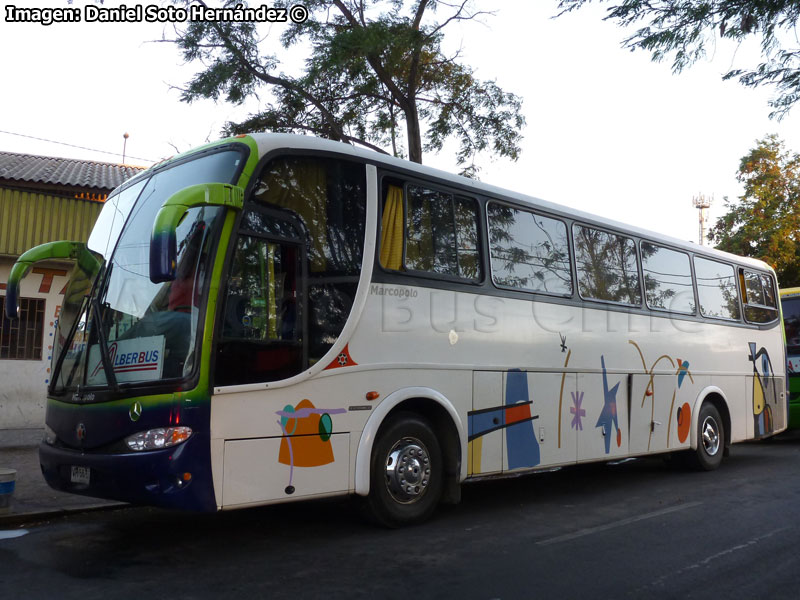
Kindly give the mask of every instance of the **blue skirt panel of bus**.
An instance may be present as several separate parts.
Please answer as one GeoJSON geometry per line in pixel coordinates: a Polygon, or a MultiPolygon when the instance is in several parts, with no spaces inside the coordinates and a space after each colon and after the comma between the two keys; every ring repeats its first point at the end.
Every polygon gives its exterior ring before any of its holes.
{"type": "Polygon", "coordinates": [[[54,489],[88,496],[163,507],[202,511],[213,511],[217,509],[213,488],[210,464],[210,442],[208,433],[195,433],[185,442],[174,447],[158,450],[119,454],[115,453],[86,452],[52,446],[44,442],[40,443],[39,454],[42,471],[46,481],[54,489]],[[81,476],[74,477],[73,466],[81,476]]]}

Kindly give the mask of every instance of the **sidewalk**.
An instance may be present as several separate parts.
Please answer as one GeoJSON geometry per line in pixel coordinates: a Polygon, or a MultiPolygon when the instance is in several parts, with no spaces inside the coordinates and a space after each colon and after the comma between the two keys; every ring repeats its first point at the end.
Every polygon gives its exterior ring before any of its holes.
{"type": "Polygon", "coordinates": [[[0,468],[8,468],[17,470],[15,488],[9,508],[6,512],[0,512],[0,529],[8,529],[19,525],[84,511],[106,509],[125,506],[123,503],[70,494],[54,490],[47,485],[42,475],[38,458],[38,444],[34,445],[29,442],[21,445],[0,445],[0,468]]]}

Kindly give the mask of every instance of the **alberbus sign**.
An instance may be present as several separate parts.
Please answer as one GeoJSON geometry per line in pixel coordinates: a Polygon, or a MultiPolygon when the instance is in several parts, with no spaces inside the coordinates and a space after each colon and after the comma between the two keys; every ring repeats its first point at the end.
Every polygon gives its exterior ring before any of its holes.
{"type": "MultiPolygon", "coordinates": [[[[165,340],[165,336],[153,336],[123,340],[118,340],[109,344],[109,358],[112,364],[113,371],[118,382],[144,381],[160,379],[162,375],[165,340]]],[[[99,346],[94,344],[89,351],[89,371],[87,381],[88,385],[101,385],[106,383],[99,346]]]]}

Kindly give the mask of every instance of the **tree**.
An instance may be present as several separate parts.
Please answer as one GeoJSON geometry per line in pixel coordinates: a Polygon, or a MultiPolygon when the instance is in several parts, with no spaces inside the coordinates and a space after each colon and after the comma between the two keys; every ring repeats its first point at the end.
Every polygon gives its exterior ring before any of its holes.
{"type": "MultiPolygon", "coordinates": [[[[517,160],[524,121],[520,98],[501,89],[495,82],[477,80],[471,68],[458,62],[459,51],[448,57],[442,49],[444,29],[452,23],[472,20],[489,13],[473,10],[471,0],[462,0],[454,4],[433,0],[307,0],[308,19],[288,24],[280,39],[283,48],[309,49],[303,70],[295,74],[283,73],[278,55],[263,55],[257,26],[254,22],[192,21],[174,39],[187,62],[199,61],[206,67],[189,81],[180,98],[187,102],[202,98],[220,99],[239,104],[265,87],[272,95],[265,109],[240,123],[226,123],[223,133],[234,134],[249,131],[306,132],[339,141],[359,144],[398,156],[406,155],[399,133],[404,127],[408,159],[422,163],[423,151],[440,151],[448,138],[458,139],[457,161],[467,176],[476,174],[475,156],[484,151],[517,160]],[[445,11],[449,13],[437,21],[436,14],[445,11]]],[[[295,4],[294,0],[275,0],[273,7],[288,10],[295,4]]],[[[225,0],[224,7],[236,7],[242,0],[225,0]]],[[[191,0],[174,0],[187,6],[191,0]]]]}
{"type": "MultiPolygon", "coordinates": [[[[800,3],[795,0],[597,0],[612,3],[605,18],[625,27],[641,23],[646,24],[624,40],[623,47],[650,51],[654,61],[661,61],[672,54],[672,72],[679,72],[706,55],[706,47],[714,44],[716,36],[741,42],[747,37],[760,35],[762,62],[751,69],[731,69],[722,78],[726,80],[736,78],[745,86],[754,87],[764,84],[773,84],[779,93],[770,103],[774,111],[769,115],[782,118],[800,97],[800,48],[786,46],[792,43],[797,44],[795,26],[800,16],[800,3]]],[[[560,15],[579,8],[593,0],[559,0],[560,15]]]]}
{"type": "Polygon", "coordinates": [[[741,159],[737,177],[738,181],[744,185],[744,193],[736,203],[725,198],[727,213],[719,219],[709,233],[709,240],[716,243],[719,249],[763,260],[775,268],[781,285],[787,287],[800,285],[800,155],[786,150],[783,142],[774,134],[757,141],[757,146],[741,159]]]}

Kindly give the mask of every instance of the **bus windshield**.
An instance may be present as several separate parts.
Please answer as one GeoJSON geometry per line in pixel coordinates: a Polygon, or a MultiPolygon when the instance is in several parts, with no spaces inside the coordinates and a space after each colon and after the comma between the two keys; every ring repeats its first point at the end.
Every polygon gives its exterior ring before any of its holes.
{"type": "Polygon", "coordinates": [[[70,281],[77,290],[68,297],[56,336],[60,358],[55,366],[53,388],[55,393],[86,386],[148,382],[190,376],[196,362],[194,351],[203,293],[209,275],[210,255],[225,212],[221,207],[191,208],[176,229],[177,263],[175,281],[153,284],[149,277],[149,257],[150,235],[158,211],[168,197],[189,185],[215,182],[232,183],[244,156],[240,151],[229,149],[178,163],[137,182],[109,199],[90,238],[89,248],[105,259],[104,268],[86,297],[87,281],[70,281]]]}

